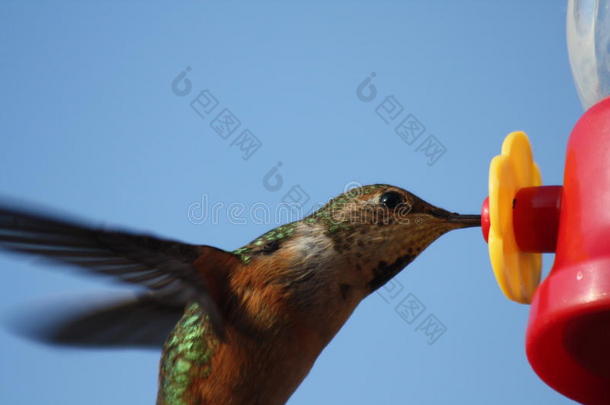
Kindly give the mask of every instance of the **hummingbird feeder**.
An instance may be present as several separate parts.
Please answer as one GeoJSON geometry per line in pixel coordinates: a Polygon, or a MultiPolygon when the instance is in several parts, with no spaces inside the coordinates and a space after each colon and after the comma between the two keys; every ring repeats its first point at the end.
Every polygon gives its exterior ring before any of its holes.
{"type": "Polygon", "coordinates": [[[513,132],[506,137],[500,154],[491,160],[489,179],[489,195],[483,204],[482,213],[483,236],[488,243],[490,259],[496,279],[503,293],[511,300],[531,304],[526,340],[527,357],[532,367],[542,380],[562,394],[584,404],[610,404],[610,96],[610,0],[568,0],[567,35],[571,67],[581,101],[586,111],[576,124],[569,138],[566,155],[563,185],[544,186],[526,134],[522,132],[513,132]],[[555,260],[549,275],[541,282],[542,253],[555,252],[555,260]]]}

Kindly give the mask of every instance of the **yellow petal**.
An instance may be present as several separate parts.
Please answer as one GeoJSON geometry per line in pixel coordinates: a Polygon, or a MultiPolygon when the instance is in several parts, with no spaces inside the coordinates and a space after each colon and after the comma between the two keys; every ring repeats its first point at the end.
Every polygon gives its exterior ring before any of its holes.
{"type": "Polygon", "coordinates": [[[513,226],[513,201],[517,193],[522,188],[542,185],[540,170],[534,161],[528,137],[525,132],[511,132],[503,142],[501,154],[493,158],[490,164],[489,179],[489,212],[491,225],[488,239],[490,259],[495,276],[501,290],[509,299],[523,303],[529,303],[540,281],[540,274],[542,265],[541,254],[521,252],[516,243],[513,226]]]}

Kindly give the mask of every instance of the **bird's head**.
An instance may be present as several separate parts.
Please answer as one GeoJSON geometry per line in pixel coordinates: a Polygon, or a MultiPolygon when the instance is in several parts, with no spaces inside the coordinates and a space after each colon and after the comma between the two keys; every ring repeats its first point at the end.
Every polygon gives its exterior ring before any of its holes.
{"type": "Polygon", "coordinates": [[[354,264],[355,270],[363,273],[370,293],[383,285],[400,271],[431,243],[445,233],[455,229],[480,226],[481,220],[479,215],[462,215],[444,210],[429,203],[401,188],[389,185],[369,185],[353,189],[331,200],[325,206],[303,221],[323,225],[337,252],[346,257],[354,264]]]}

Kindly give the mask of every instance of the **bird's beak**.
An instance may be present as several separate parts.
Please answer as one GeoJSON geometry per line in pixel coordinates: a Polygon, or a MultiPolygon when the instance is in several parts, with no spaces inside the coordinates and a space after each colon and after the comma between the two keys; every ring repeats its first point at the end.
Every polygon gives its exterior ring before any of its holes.
{"type": "Polygon", "coordinates": [[[481,215],[463,215],[455,213],[450,213],[447,218],[447,222],[458,225],[461,228],[476,227],[481,226],[481,215]]]}

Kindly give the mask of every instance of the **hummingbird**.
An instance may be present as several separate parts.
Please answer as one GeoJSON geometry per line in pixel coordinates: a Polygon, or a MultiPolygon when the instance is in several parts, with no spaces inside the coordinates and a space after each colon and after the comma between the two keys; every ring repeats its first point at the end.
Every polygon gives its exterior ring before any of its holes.
{"type": "Polygon", "coordinates": [[[480,226],[480,215],[462,215],[441,209],[398,187],[382,184],[355,188],[332,199],[317,211],[298,221],[278,226],[237,250],[229,251],[207,245],[189,244],[138,233],[87,226],[77,222],[0,205],[0,248],[22,254],[41,256],[55,262],[70,265],[90,273],[114,278],[144,288],[135,298],[107,303],[101,306],[76,308],[56,323],[39,332],[37,337],[47,343],[99,347],[141,347],[162,349],[156,405],[279,405],[285,403],[307,375],[319,355],[344,324],[362,300],[385,284],[416,258],[426,247],[446,232],[456,229],[480,226]]]}

